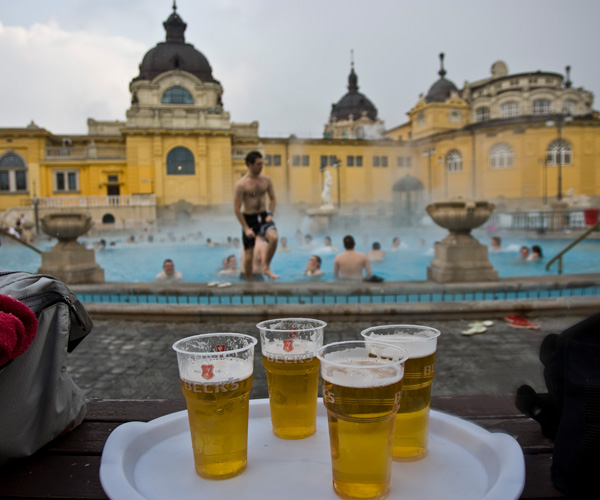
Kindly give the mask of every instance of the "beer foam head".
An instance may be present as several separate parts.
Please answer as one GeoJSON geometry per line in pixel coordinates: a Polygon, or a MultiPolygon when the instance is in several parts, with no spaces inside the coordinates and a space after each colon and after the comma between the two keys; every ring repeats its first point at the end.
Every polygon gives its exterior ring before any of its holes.
{"type": "Polygon", "coordinates": [[[378,387],[392,384],[402,379],[404,371],[403,363],[406,357],[398,355],[402,352],[395,349],[388,349],[382,347],[388,357],[378,357],[364,347],[350,348],[340,351],[325,353],[318,356],[321,362],[321,373],[323,378],[329,382],[338,385],[357,388],[378,387]]]}
{"type": "Polygon", "coordinates": [[[242,380],[251,376],[253,372],[253,363],[243,359],[235,358],[212,359],[208,358],[194,362],[180,363],[179,368],[180,378],[187,381],[195,383],[210,384],[222,383],[235,380],[242,380]]]}
{"type": "Polygon", "coordinates": [[[441,334],[438,330],[427,327],[398,325],[396,326],[387,326],[370,328],[360,333],[368,342],[369,340],[380,343],[387,343],[404,349],[408,354],[410,358],[420,358],[435,353],[437,348],[437,337],[441,334]]]}
{"type": "Polygon", "coordinates": [[[309,354],[315,354],[322,344],[322,340],[319,342],[314,342],[309,340],[299,339],[278,339],[272,342],[261,341],[262,355],[282,355],[287,357],[291,357],[309,354]]]}
{"type": "Polygon", "coordinates": [[[218,334],[205,334],[188,337],[174,343],[172,348],[176,351],[177,356],[180,378],[193,382],[208,383],[206,384],[218,383],[234,379],[243,379],[248,377],[253,373],[254,347],[257,342],[256,338],[247,335],[234,333],[220,333],[218,334]]]}
{"type": "Polygon", "coordinates": [[[256,325],[260,332],[262,341],[270,341],[280,338],[303,338],[322,342],[323,330],[327,324],[320,320],[304,318],[284,318],[264,321],[256,325]]]}

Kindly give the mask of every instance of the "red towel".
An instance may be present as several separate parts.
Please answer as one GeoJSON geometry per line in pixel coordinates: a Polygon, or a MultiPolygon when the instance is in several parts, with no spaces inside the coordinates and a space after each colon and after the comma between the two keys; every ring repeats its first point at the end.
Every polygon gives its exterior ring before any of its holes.
{"type": "Polygon", "coordinates": [[[24,353],[33,340],[37,332],[37,319],[35,315],[29,307],[15,299],[4,295],[0,295],[0,367],[24,353]]]}

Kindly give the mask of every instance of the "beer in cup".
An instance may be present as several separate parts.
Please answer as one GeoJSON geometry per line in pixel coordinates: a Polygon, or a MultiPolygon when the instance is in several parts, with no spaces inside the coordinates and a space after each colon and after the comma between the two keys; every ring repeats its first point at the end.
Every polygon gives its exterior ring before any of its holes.
{"type": "Polygon", "coordinates": [[[324,346],[317,353],[321,366],[323,401],[327,410],[328,418],[334,490],[342,499],[384,499],[389,492],[392,460],[392,446],[395,418],[401,394],[404,363],[408,356],[405,351],[389,344],[380,344],[377,351],[370,350],[365,340],[334,343],[324,346]]]}
{"type": "Polygon", "coordinates": [[[267,320],[256,325],[260,332],[263,361],[267,375],[271,419],[274,435],[284,439],[302,439],[315,433],[318,391],[319,363],[315,353],[323,344],[325,322],[313,319],[297,318],[267,320]]]}
{"type": "Polygon", "coordinates": [[[402,394],[399,410],[396,419],[393,449],[393,458],[397,461],[414,461],[425,457],[427,453],[429,421],[429,412],[431,396],[431,385],[434,378],[437,341],[440,332],[436,329],[430,327],[415,325],[388,325],[369,328],[360,333],[368,341],[389,343],[405,350],[409,357],[405,364],[402,394]]]}
{"type": "Polygon", "coordinates": [[[244,471],[247,461],[247,446],[249,407],[249,394],[252,386],[253,372],[254,347],[258,341],[255,337],[234,333],[216,333],[199,335],[182,339],[174,343],[173,348],[177,354],[181,386],[187,405],[196,472],[203,478],[212,479],[225,479],[233,477],[244,471]]]}

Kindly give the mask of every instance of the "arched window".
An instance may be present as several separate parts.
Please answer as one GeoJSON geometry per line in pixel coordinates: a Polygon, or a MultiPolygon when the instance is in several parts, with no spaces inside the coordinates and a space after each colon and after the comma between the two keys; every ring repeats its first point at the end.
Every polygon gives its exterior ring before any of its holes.
{"type": "Polygon", "coordinates": [[[446,156],[446,168],[447,172],[451,173],[456,172],[460,172],[462,169],[462,157],[461,153],[457,150],[451,150],[446,156]]]}
{"type": "Polygon", "coordinates": [[[162,99],[162,104],[194,104],[193,98],[189,91],[182,87],[176,86],[170,88],[163,94],[162,99]]]}
{"type": "Polygon", "coordinates": [[[193,154],[187,148],[181,147],[176,147],[169,152],[167,156],[167,175],[195,175],[195,163],[193,154]]]}
{"type": "Polygon", "coordinates": [[[476,122],[482,122],[486,121],[490,119],[490,108],[486,106],[481,106],[476,109],[476,122]]]}
{"type": "Polygon", "coordinates": [[[102,218],[102,223],[105,224],[114,224],[115,222],[115,218],[113,214],[107,213],[108,214],[104,214],[102,218]]]}
{"type": "Polygon", "coordinates": [[[520,114],[520,110],[519,103],[515,101],[510,101],[502,104],[500,109],[500,113],[502,118],[506,118],[518,116],[520,114]]]}
{"type": "Polygon", "coordinates": [[[508,168],[513,166],[513,162],[514,156],[513,150],[508,144],[503,143],[493,146],[490,152],[489,159],[489,164],[490,168],[495,169],[508,168]]]}
{"type": "Polygon", "coordinates": [[[8,153],[0,158],[0,192],[23,192],[27,191],[27,168],[23,159],[19,156],[13,153],[8,153]]]}
{"type": "Polygon", "coordinates": [[[559,165],[559,161],[563,165],[571,165],[572,161],[572,150],[571,146],[569,142],[563,139],[554,141],[548,146],[547,153],[547,166],[559,165]]]}
{"type": "Polygon", "coordinates": [[[533,101],[533,115],[550,114],[551,112],[551,103],[549,99],[537,99],[533,101]]]}

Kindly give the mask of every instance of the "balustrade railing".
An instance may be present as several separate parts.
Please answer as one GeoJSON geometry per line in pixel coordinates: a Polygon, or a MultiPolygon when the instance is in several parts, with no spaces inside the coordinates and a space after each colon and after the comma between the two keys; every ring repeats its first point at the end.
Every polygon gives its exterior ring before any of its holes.
{"type": "Polygon", "coordinates": [[[126,150],[125,146],[88,146],[84,147],[45,147],[45,160],[63,160],[72,159],[76,160],[87,159],[126,159],[126,150]]]}
{"type": "Polygon", "coordinates": [[[83,208],[106,207],[122,207],[145,206],[156,206],[156,197],[152,194],[146,195],[130,195],[108,196],[63,196],[45,197],[35,198],[39,208],[83,208]]]}

